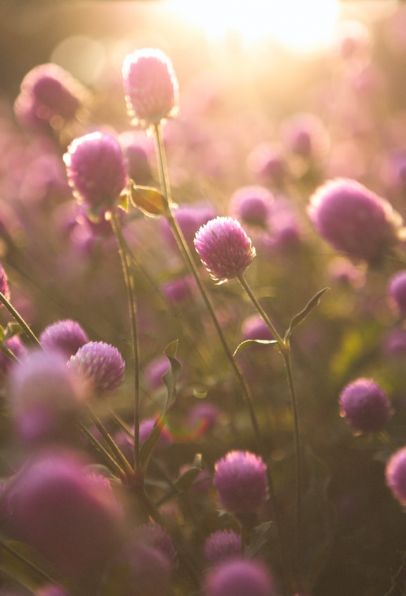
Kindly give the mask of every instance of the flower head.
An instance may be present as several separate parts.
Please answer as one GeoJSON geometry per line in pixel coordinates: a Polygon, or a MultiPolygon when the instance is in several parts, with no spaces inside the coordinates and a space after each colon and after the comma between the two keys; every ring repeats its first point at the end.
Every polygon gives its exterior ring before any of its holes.
{"type": "Polygon", "coordinates": [[[270,214],[270,207],[273,200],[272,194],[265,188],[260,186],[241,187],[236,191],[231,198],[231,210],[238,219],[247,224],[266,227],[269,214],[270,214]]]}
{"type": "Polygon", "coordinates": [[[215,465],[214,484],[217,490],[222,505],[227,511],[238,514],[251,513],[255,513],[264,502],[266,497],[267,490],[266,465],[260,457],[247,451],[231,451],[223,458],[218,461],[215,465]]]}
{"type": "Polygon", "coordinates": [[[341,393],[339,399],[341,416],[345,418],[352,429],[356,432],[379,432],[384,428],[391,415],[391,409],[390,402],[386,394],[379,385],[370,379],[361,378],[352,382],[345,387],[341,393]]]}
{"type": "Polygon", "coordinates": [[[238,558],[230,561],[226,561],[216,566],[206,577],[204,589],[204,596],[271,596],[275,595],[272,577],[262,563],[255,561],[238,558]]]}
{"type": "Polygon", "coordinates": [[[397,273],[390,279],[389,286],[389,294],[396,306],[401,315],[406,315],[406,269],[397,273]]]}
{"type": "Polygon", "coordinates": [[[128,181],[124,156],[120,144],[114,136],[99,132],[93,132],[73,140],[64,156],[69,183],[77,195],[79,200],[84,202],[91,208],[101,210],[111,208],[116,204],[121,193],[126,186],[128,181]]]}
{"type": "Polygon", "coordinates": [[[125,370],[125,363],[119,351],[113,346],[104,342],[88,342],[81,347],[70,359],[68,363],[71,368],[79,371],[85,378],[89,380],[96,392],[101,393],[114,390],[122,383],[125,370]]]}
{"type": "Polygon", "coordinates": [[[269,340],[274,339],[269,328],[263,320],[260,315],[255,314],[245,319],[242,325],[242,333],[244,340],[253,339],[265,340],[269,340]]]}
{"type": "Polygon", "coordinates": [[[389,460],[386,466],[386,482],[391,491],[394,496],[402,505],[406,505],[406,447],[403,447],[394,453],[389,460]]]}
{"type": "Polygon", "coordinates": [[[237,557],[242,554],[242,545],[241,536],[232,530],[218,530],[209,535],[204,544],[204,555],[206,560],[211,564],[216,564],[227,559],[237,557]]]}
{"type": "Polygon", "coordinates": [[[218,282],[223,282],[241,275],[250,264],[254,258],[256,253],[254,248],[250,239],[238,221],[230,217],[217,217],[201,227],[197,232],[195,237],[194,244],[196,250],[202,262],[214,280],[218,282]]]}
{"type": "Polygon", "coordinates": [[[177,112],[178,96],[178,82],[170,59],[161,51],[157,49],[140,49],[125,57],[122,70],[127,108],[130,117],[135,123],[139,122],[146,126],[157,124],[163,119],[173,116],[177,112]]]}
{"type": "Polygon", "coordinates": [[[40,342],[44,350],[49,351],[58,351],[68,358],[77,352],[78,349],[88,341],[87,335],[80,325],[80,324],[72,320],[61,320],[46,327],[40,336],[40,342]]]}
{"type": "Polygon", "coordinates": [[[396,213],[388,202],[378,196],[361,184],[349,179],[339,179],[328,182],[319,188],[311,198],[308,210],[311,219],[320,235],[336,249],[344,252],[353,257],[372,262],[376,261],[398,240],[398,232],[402,222],[400,215],[396,213]]]}

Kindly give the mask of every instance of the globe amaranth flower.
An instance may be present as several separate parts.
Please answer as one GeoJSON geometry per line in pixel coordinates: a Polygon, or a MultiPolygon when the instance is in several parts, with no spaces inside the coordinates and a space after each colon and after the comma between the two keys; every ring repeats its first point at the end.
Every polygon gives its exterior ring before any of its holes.
{"type": "Polygon", "coordinates": [[[239,558],[224,562],[216,566],[210,571],[205,580],[204,587],[204,596],[272,596],[276,594],[272,577],[265,566],[261,562],[239,558]]]}
{"type": "Polygon", "coordinates": [[[406,505],[406,447],[403,447],[394,453],[387,462],[385,476],[386,474],[386,482],[393,495],[402,505],[406,505]]]}
{"type": "Polygon", "coordinates": [[[270,207],[273,200],[272,194],[265,188],[260,186],[250,186],[238,189],[232,196],[230,202],[231,211],[236,218],[249,225],[253,225],[262,227],[266,227],[270,211],[270,207]]]}
{"type": "Polygon", "coordinates": [[[125,132],[120,135],[119,139],[126,159],[128,174],[131,179],[138,185],[146,185],[150,184],[153,178],[153,174],[150,162],[150,156],[152,148],[147,143],[149,139],[145,139],[145,135],[140,136],[133,132],[125,132]]]}
{"type": "Polygon", "coordinates": [[[342,391],[339,398],[340,410],[341,417],[344,417],[352,429],[356,432],[361,432],[370,433],[382,431],[391,416],[391,404],[386,394],[380,386],[371,379],[361,378],[348,384],[342,391]]]}
{"type": "Polygon", "coordinates": [[[140,123],[147,127],[154,124],[158,124],[161,120],[175,115],[178,107],[178,82],[170,59],[161,50],[148,48],[134,51],[125,58],[122,71],[127,109],[129,115],[134,123],[140,123]]]}
{"type": "Polygon", "coordinates": [[[138,527],[136,531],[136,539],[144,544],[155,548],[168,558],[168,560],[174,567],[177,557],[177,553],[173,542],[170,536],[162,526],[154,522],[148,522],[138,527]]]}
{"type": "Polygon", "coordinates": [[[50,562],[57,572],[69,578],[88,578],[102,572],[104,564],[116,551],[122,536],[124,513],[122,505],[113,492],[110,482],[105,478],[88,471],[87,463],[73,452],[55,451],[44,452],[27,461],[19,472],[7,484],[0,502],[2,517],[10,535],[16,539],[24,541],[50,562]]]}
{"type": "Polygon", "coordinates": [[[111,391],[119,387],[123,380],[125,369],[125,363],[119,351],[113,346],[104,342],[88,342],[81,347],[70,359],[68,363],[69,367],[79,372],[83,377],[89,381],[93,388],[98,393],[103,393],[107,391],[111,391]]]}
{"type": "Polygon", "coordinates": [[[359,183],[349,179],[337,179],[328,182],[319,188],[311,198],[308,213],[319,234],[337,250],[342,251],[350,256],[373,263],[379,260],[397,241],[402,222],[401,216],[395,212],[389,203],[359,183]]]}
{"type": "Polygon", "coordinates": [[[143,543],[136,538],[128,543],[119,555],[119,561],[125,563],[126,567],[126,572],[123,576],[123,585],[119,585],[122,590],[124,586],[124,594],[132,594],[135,596],[155,596],[159,595],[166,596],[168,592],[173,564],[162,550],[143,543]]]}
{"type": "Polygon", "coordinates": [[[205,541],[204,546],[204,556],[207,562],[211,564],[216,564],[224,560],[241,556],[242,552],[242,543],[241,536],[232,530],[218,530],[209,535],[205,541]]]}
{"type": "Polygon", "coordinates": [[[215,465],[214,484],[217,490],[221,504],[226,510],[232,513],[240,514],[255,513],[264,502],[266,498],[267,490],[267,486],[266,465],[260,457],[247,451],[231,451],[223,458],[218,461],[215,465]]]}
{"type": "Polygon", "coordinates": [[[64,157],[69,183],[79,200],[83,202],[92,209],[102,211],[114,207],[117,203],[120,195],[127,185],[128,181],[125,159],[120,145],[117,139],[112,135],[100,132],[92,132],[72,141],[64,157]]]}
{"type": "Polygon", "coordinates": [[[397,272],[390,280],[389,285],[389,295],[395,304],[397,309],[402,316],[406,316],[406,270],[397,272]]]}
{"type": "Polygon", "coordinates": [[[282,153],[281,149],[268,143],[261,143],[255,147],[249,155],[247,161],[248,167],[260,183],[273,187],[280,188],[283,184],[287,175],[287,167],[286,160],[282,153]]]}
{"type": "Polygon", "coordinates": [[[197,232],[195,237],[194,244],[196,250],[203,264],[214,281],[221,283],[233,278],[240,276],[250,264],[255,257],[256,253],[254,248],[250,239],[238,221],[230,217],[217,217],[201,227],[197,232]]]}
{"type": "Polygon", "coordinates": [[[40,336],[40,342],[43,349],[47,351],[57,351],[64,355],[67,359],[68,358],[77,352],[80,347],[89,341],[89,340],[87,335],[78,322],[71,320],[61,320],[46,327],[40,336]]]}
{"type": "Polygon", "coordinates": [[[327,131],[321,120],[314,115],[305,113],[306,114],[298,114],[285,123],[284,130],[285,144],[289,150],[305,159],[318,158],[325,154],[329,145],[329,140],[327,131]]]}

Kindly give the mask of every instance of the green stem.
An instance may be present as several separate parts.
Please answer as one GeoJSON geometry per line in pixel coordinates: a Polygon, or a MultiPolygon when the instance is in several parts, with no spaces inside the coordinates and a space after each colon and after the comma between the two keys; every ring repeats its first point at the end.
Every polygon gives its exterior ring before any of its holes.
{"type": "Polygon", "coordinates": [[[123,276],[127,294],[132,343],[132,354],[134,374],[134,455],[135,469],[139,471],[140,465],[139,431],[140,421],[140,362],[137,325],[136,310],[136,302],[133,281],[130,272],[126,249],[126,244],[116,212],[112,211],[111,216],[112,225],[117,241],[122,268],[123,276]]]}
{"type": "Polygon", "coordinates": [[[284,340],[277,330],[273,322],[256,297],[252,289],[243,274],[239,276],[240,283],[252,302],[254,306],[270,330],[277,342],[284,362],[291,401],[291,406],[293,415],[294,433],[294,443],[296,466],[296,509],[295,532],[295,558],[297,580],[299,584],[298,589],[300,589],[301,580],[300,573],[302,513],[301,495],[302,485],[302,459],[301,455],[302,451],[297,397],[293,379],[290,350],[290,346],[289,342],[284,340]]]}
{"type": "MultiPolygon", "coordinates": [[[[217,333],[224,352],[237,381],[241,389],[243,398],[248,410],[256,441],[258,451],[263,455],[265,462],[264,448],[258,422],[253,403],[251,392],[233,356],[215,312],[214,307],[201,279],[194,260],[187,243],[177,221],[172,212],[172,204],[166,155],[160,124],[156,124],[152,127],[157,151],[160,182],[166,205],[166,219],[178,245],[179,250],[182,255],[194,278],[217,333]]],[[[277,503],[273,482],[268,465],[267,467],[267,475],[270,497],[274,506],[275,516],[275,522],[281,547],[283,572],[285,585],[288,585],[288,573],[286,563],[287,559],[281,527],[281,517],[277,503]]]]}
{"type": "Polygon", "coordinates": [[[92,421],[105,440],[113,456],[122,469],[129,475],[132,476],[133,472],[133,469],[123,452],[121,450],[96,414],[89,408],[89,414],[92,421]]]}
{"type": "Polygon", "coordinates": [[[11,546],[5,542],[1,537],[0,539],[0,547],[6,551],[22,563],[32,571],[36,573],[43,580],[51,584],[55,584],[58,582],[49,575],[35,563],[29,560],[24,556],[22,555],[11,546]]]}
{"type": "Polygon", "coordinates": [[[6,308],[22,329],[27,337],[27,338],[31,340],[39,346],[40,346],[40,342],[35,334],[23,318],[19,313],[13,306],[3,293],[0,292],[0,301],[6,308]]]}
{"type": "Polygon", "coordinates": [[[126,478],[126,473],[115,460],[112,456],[110,452],[100,443],[96,437],[94,437],[84,424],[81,423],[80,426],[81,430],[90,441],[95,448],[103,457],[107,466],[108,466],[111,471],[124,481],[126,478]]]}

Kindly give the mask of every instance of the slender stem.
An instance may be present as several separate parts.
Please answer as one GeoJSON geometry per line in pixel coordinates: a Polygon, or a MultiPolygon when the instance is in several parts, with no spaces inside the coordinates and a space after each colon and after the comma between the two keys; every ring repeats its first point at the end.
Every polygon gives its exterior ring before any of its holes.
{"type": "Polygon", "coordinates": [[[13,306],[3,293],[0,292],[0,300],[1,304],[3,304],[20,326],[29,340],[31,340],[39,346],[40,346],[40,342],[35,334],[20,314],[13,306]]]}
{"type": "Polygon", "coordinates": [[[277,341],[284,362],[291,401],[291,406],[293,415],[294,433],[294,443],[296,466],[296,509],[295,532],[295,554],[294,558],[296,565],[297,582],[301,583],[300,561],[301,555],[301,542],[302,510],[301,500],[302,478],[302,454],[298,407],[298,403],[293,378],[291,361],[290,346],[289,342],[284,340],[277,330],[273,322],[256,297],[249,284],[243,274],[239,276],[240,283],[252,302],[254,306],[266,324],[277,341]]]}
{"type": "Polygon", "coordinates": [[[9,544],[0,538],[0,547],[6,551],[29,568],[44,580],[48,583],[54,584],[58,583],[49,574],[42,569],[35,563],[31,561],[17,551],[9,544]]]}
{"type": "Polygon", "coordinates": [[[104,459],[107,465],[111,470],[115,474],[117,474],[123,481],[126,477],[126,473],[115,460],[112,456],[110,452],[100,443],[96,437],[94,437],[84,424],[80,423],[80,427],[82,431],[94,446],[96,450],[100,452],[104,459]]]}
{"type": "Polygon", "coordinates": [[[96,414],[89,408],[89,413],[90,417],[94,424],[105,440],[113,456],[126,473],[132,476],[134,470],[124,454],[121,450],[96,414]]]}
{"type": "MultiPolygon", "coordinates": [[[[214,307],[201,279],[197,268],[187,243],[177,221],[172,212],[172,204],[166,156],[160,124],[153,125],[153,131],[158,158],[159,174],[161,186],[166,204],[166,218],[180,251],[194,278],[217,333],[224,352],[232,370],[241,389],[243,398],[247,406],[258,450],[263,455],[265,460],[264,449],[259,426],[253,403],[251,392],[233,356],[215,312],[214,307]]],[[[288,573],[286,564],[287,556],[281,529],[281,518],[277,502],[272,478],[267,465],[267,474],[270,496],[275,508],[275,522],[281,546],[283,572],[285,585],[288,585],[288,573]]]]}
{"type": "Polygon", "coordinates": [[[140,364],[136,310],[136,301],[133,280],[131,275],[127,256],[125,240],[123,236],[119,220],[115,212],[112,210],[111,218],[112,226],[117,240],[124,281],[126,288],[130,321],[132,344],[132,354],[134,374],[134,455],[135,469],[139,471],[140,465],[139,433],[140,419],[140,364]]]}
{"type": "Polygon", "coordinates": [[[15,354],[14,354],[4,343],[0,345],[0,350],[11,360],[15,362],[19,362],[19,360],[15,354]]]}

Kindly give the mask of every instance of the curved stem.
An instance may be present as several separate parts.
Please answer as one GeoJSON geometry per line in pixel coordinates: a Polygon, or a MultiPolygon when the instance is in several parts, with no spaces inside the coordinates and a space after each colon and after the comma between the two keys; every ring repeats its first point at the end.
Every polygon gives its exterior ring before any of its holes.
{"type": "Polygon", "coordinates": [[[132,355],[134,375],[134,457],[135,469],[139,471],[140,465],[139,432],[140,420],[140,365],[137,324],[136,311],[136,301],[133,281],[130,272],[126,249],[126,243],[123,236],[120,223],[116,213],[112,210],[111,215],[112,227],[117,240],[119,254],[121,262],[123,276],[126,289],[130,322],[132,345],[132,355]]]}
{"type": "Polygon", "coordinates": [[[277,330],[273,322],[256,297],[249,284],[243,274],[239,278],[240,283],[252,302],[254,306],[266,324],[277,341],[285,367],[288,386],[290,395],[294,429],[294,443],[296,466],[296,500],[295,539],[295,558],[297,580],[299,584],[298,589],[300,589],[301,579],[300,565],[301,553],[301,537],[302,515],[301,493],[302,487],[302,452],[299,420],[298,403],[293,378],[291,361],[290,346],[288,341],[284,340],[277,330]]]}
{"type": "MultiPolygon", "coordinates": [[[[224,352],[241,390],[244,401],[247,407],[258,450],[263,456],[266,461],[262,439],[258,422],[253,403],[251,392],[233,356],[215,312],[214,307],[201,279],[196,265],[187,243],[177,221],[172,212],[172,204],[166,155],[160,125],[155,123],[153,131],[158,158],[159,174],[162,192],[166,203],[166,219],[178,245],[179,250],[182,255],[194,278],[217,333],[224,352]]],[[[285,585],[288,585],[287,556],[282,533],[281,515],[278,507],[272,477],[267,465],[267,475],[270,497],[274,505],[275,517],[275,523],[281,547],[283,573],[285,585]]]]}
{"type": "Polygon", "coordinates": [[[14,307],[4,294],[0,292],[0,300],[1,304],[3,304],[23,330],[27,338],[31,340],[39,346],[40,346],[39,340],[35,334],[20,314],[14,307]]]}

